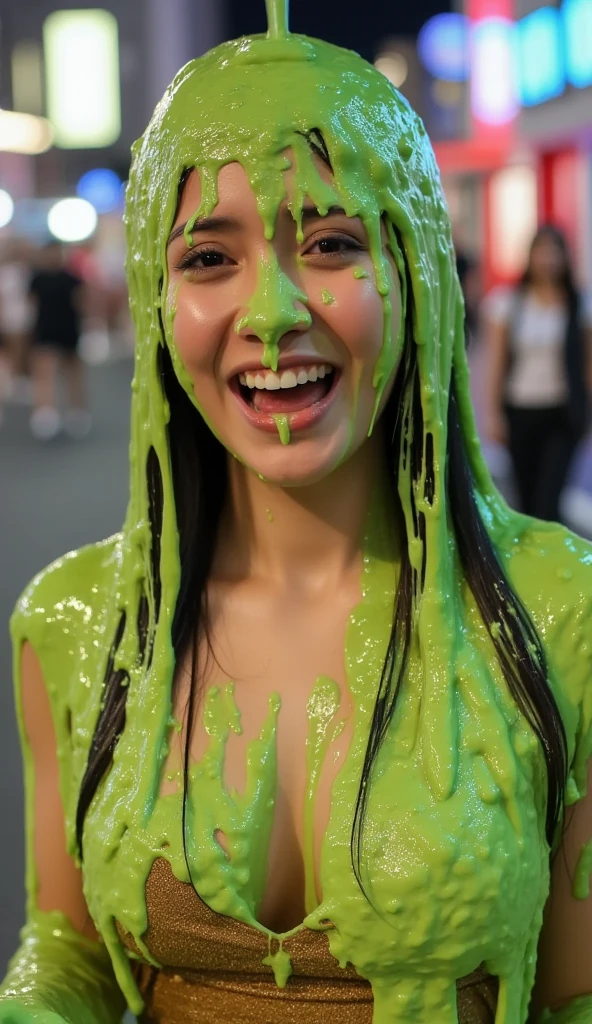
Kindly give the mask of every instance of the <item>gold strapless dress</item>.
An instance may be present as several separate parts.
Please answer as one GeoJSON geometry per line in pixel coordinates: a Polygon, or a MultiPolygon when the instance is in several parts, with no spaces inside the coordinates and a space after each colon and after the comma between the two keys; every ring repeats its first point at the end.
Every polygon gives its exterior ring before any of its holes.
{"type": "MultiPolygon", "coordinates": [[[[156,859],[147,881],[146,894],[149,927],[144,938],[149,951],[163,966],[157,969],[141,960],[133,960],[133,973],[146,1006],[140,1024],[372,1024],[372,987],[350,966],[342,970],[330,951],[326,933],[303,929],[282,943],[290,957],[293,973],[284,989],[277,988],[271,967],[262,964],[262,960],[279,947],[274,939],[270,950],[266,936],[250,926],[210,910],[189,885],[176,880],[166,859],[156,859]]],[[[494,1024],[498,987],[498,980],[481,968],[457,982],[458,1024],[494,1024]]],[[[132,937],[120,931],[125,946],[139,956],[132,937]]]]}

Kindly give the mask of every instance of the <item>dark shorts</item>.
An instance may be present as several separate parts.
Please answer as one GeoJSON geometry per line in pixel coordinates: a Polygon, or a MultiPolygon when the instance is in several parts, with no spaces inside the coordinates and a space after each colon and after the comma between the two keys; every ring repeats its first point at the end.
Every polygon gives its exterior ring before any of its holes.
{"type": "Polygon", "coordinates": [[[74,334],[64,334],[49,336],[45,335],[40,335],[33,333],[33,345],[38,348],[47,349],[53,349],[64,353],[68,353],[72,354],[77,352],[79,340],[78,336],[74,334]]]}

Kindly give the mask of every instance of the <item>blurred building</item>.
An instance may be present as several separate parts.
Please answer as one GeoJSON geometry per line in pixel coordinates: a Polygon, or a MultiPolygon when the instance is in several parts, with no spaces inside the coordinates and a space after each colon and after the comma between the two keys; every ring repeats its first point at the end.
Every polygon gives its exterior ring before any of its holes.
{"type": "Polygon", "coordinates": [[[12,0],[0,0],[0,185],[14,200],[74,195],[80,176],[97,167],[113,171],[124,182],[129,172],[131,143],[141,134],[158,99],[180,65],[222,40],[224,4],[217,0],[107,0],[99,5],[91,0],[63,0],[57,5],[54,0],[19,3],[12,0]],[[38,135],[50,130],[49,140],[35,141],[35,126],[38,135]]]}
{"type": "Polygon", "coordinates": [[[580,280],[589,288],[592,284],[592,0],[566,0],[544,5],[538,0],[465,0],[467,61],[468,65],[464,127],[456,139],[441,141],[433,135],[457,239],[465,249],[481,254],[485,286],[513,279],[522,267],[529,239],[540,221],[554,221],[566,231],[573,248],[580,280]]]}

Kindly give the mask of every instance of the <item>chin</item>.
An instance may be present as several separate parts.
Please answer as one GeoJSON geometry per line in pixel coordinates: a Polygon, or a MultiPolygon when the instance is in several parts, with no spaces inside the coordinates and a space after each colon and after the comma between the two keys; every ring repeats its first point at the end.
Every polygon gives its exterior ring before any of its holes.
{"type": "Polygon", "coordinates": [[[345,457],[346,444],[329,443],[323,446],[323,450],[319,451],[316,445],[311,445],[305,442],[292,441],[286,445],[277,444],[277,450],[265,453],[246,461],[250,469],[271,484],[283,487],[306,487],[317,483],[332,473],[345,457]]]}

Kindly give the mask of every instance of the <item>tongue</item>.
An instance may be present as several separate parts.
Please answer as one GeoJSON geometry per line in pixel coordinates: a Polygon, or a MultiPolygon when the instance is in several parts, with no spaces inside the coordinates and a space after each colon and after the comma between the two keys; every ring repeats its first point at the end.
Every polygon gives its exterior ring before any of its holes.
{"type": "Polygon", "coordinates": [[[325,381],[321,380],[316,382],[310,382],[290,388],[271,391],[265,390],[255,390],[253,396],[253,406],[257,412],[272,414],[296,412],[306,408],[325,397],[327,390],[327,385],[325,381]]]}

